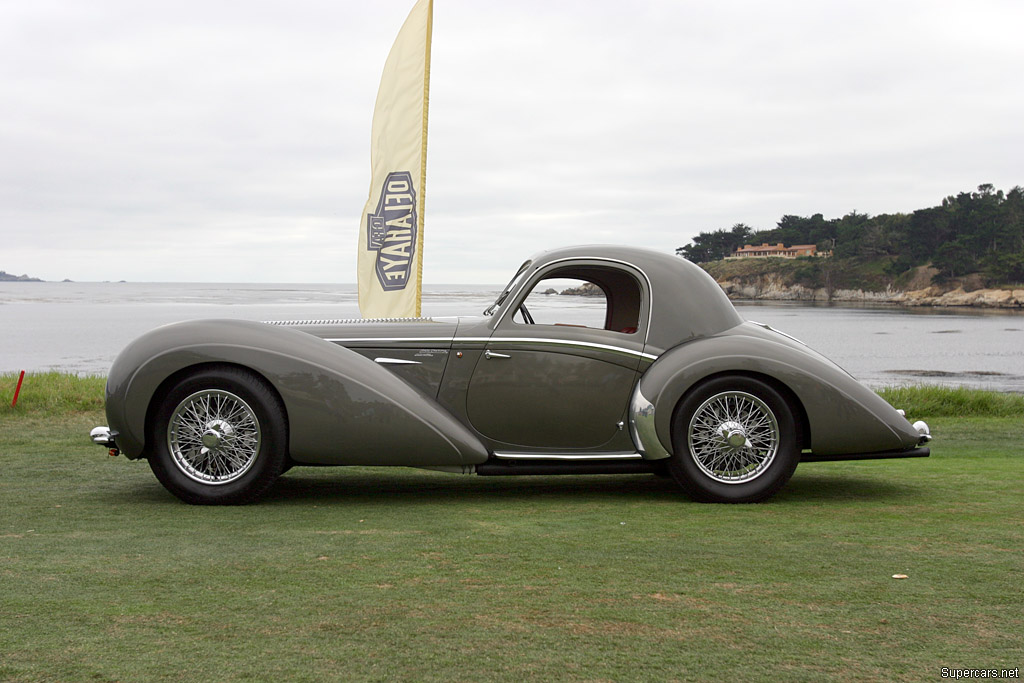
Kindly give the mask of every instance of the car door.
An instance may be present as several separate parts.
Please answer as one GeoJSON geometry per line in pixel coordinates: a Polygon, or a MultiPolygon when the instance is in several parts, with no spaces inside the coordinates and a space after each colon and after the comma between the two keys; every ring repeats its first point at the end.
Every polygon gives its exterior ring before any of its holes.
{"type": "Polygon", "coordinates": [[[474,369],[467,390],[467,415],[474,429],[501,448],[514,451],[591,452],[630,445],[626,428],[626,412],[643,354],[649,299],[640,276],[626,265],[595,261],[574,261],[569,263],[553,264],[535,274],[499,316],[474,369]],[[559,288],[547,286],[568,279],[583,283],[603,294],[604,307],[592,297],[576,298],[570,294],[542,294],[559,288]],[[595,309],[597,319],[572,322],[581,309],[595,309]]]}

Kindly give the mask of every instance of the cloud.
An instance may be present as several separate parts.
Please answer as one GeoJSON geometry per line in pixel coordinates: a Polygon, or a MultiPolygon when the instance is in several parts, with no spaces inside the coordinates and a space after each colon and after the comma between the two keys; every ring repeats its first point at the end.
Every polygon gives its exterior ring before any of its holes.
{"type": "MultiPolygon", "coordinates": [[[[533,250],[574,243],[622,241],[670,251],[698,232],[742,222],[768,228],[784,214],[911,211],[986,181],[1006,189],[1022,182],[1010,150],[1022,148],[1024,95],[1014,86],[1024,50],[1013,29],[1024,21],[1024,9],[1011,2],[732,2],[698,5],[674,2],[498,3],[440,0],[435,5],[424,273],[429,282],[496,282],[533,250]]],[[[0,111],[0,268],[56,280],[353,281],[356,231],[369,180],[369,127],[379,75],[388,49],[412,2],[256,2],[243,11],[227,2],[142,3],[100,0],[6,4],[0,12],[0,111]]]]}

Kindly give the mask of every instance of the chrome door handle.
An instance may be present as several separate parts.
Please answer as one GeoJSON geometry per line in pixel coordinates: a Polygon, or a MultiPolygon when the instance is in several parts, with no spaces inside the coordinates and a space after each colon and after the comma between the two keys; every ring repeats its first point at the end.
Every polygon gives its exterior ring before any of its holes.
{"type": "Polygon", "coordinates": [[[374,359],[374,362],[383,365],[417,365],[422,363],[418,361],[386,357],[378,357],[374,359]]]}
{"type": "Polygon", "coordinates": [[[493,352],[489,350],[485,350],[484,356],[487,360],[494,358],[506,359],[511,357],[510,355],[498,353],[493,352]]]}

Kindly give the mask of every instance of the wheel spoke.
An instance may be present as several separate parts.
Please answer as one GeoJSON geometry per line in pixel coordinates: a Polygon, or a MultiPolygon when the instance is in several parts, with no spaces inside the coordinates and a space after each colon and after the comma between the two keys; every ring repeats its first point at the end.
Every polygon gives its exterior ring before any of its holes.
{"type": "Polygon", "coordinates": [[[240,396],[224,390],[209,389],[199,391],[185,398],[172,413],[168,427],[168,444],[173,461],[180,471],[191,479],[204,484],[220,485],[235,481],[249,471],[259,454],[262,438],[260,423],[251,407],[240,396]]]}
{"type": "Polygon", "coordinates": [[[712,479],[724,483],[741,483],[752,480],[767,470],[777,453],[780,437],[778,422],[768,405],[755,395],[739,391],[719,393],[709,398],[694,412],[689,423],[688,440],[690,451],[697,466],[712,479]]]}

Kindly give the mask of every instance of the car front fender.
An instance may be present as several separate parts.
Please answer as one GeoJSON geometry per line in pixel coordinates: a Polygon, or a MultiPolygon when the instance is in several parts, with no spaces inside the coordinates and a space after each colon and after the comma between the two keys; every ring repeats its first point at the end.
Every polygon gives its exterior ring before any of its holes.
{"type": "Polygon", "coordinates": [[[808,419],[810,436],[810,448],[815,455],[893,451],[915,448],[921,436],[902,415],[874,392],[860,383],[834,363],[800,343],[772,330],[748,322],[720,334],[683,344],[662,354],[642,377],[637,391],[654,407],[653,425],[659,441],[669,454],[673,453],[671,432],[674,409],[689,391],[707,378],[725,374],[741,374],[766,377],[784,386],[800,404],[808,419]]]}
{"type": "Polygon", "coordinates": [[[195,367],[212,364],[228,364],[245,367],[261,376],[275,389],[284,404],[289,428],[289,453],[300,464],[399,465],[422,466],[461,465],[484,462],[488,451],[469,430],[431,398],[360,354],[309,334],[283,327],[238,320],[204,320],[178,323],[158,328],[132,342],[115,360],[107,382],[107,416],[119,447],[130,459],[147,455],[146,423],[152,404],[173,381],[195,367]]]}

